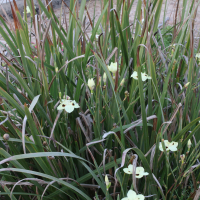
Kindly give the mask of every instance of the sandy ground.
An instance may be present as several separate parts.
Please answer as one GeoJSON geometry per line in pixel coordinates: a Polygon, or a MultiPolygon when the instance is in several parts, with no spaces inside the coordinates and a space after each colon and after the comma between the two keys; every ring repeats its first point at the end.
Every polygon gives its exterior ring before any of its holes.
{"type": "MultiPolygon", "coordinates": [[[[10,5],[9,0],[3,0],[9,2],[7,3],[2,3],[1,0],[0,1],[1,8],[0,11],[0,15],[1,15],[5,16],[5,12],[3,12],[3,8],[5,10],[8,16],[12,18],[12,14],[10,5]]],[[[15,0],[18,7],[19,11],[21,14],[22,15],[24,11],[24,0],[15,0]]],[[[62,2],[62,0],[54,0],[51,2],[54,8],[56,9],[60,9],[62,2]]],[[[38,0],[33,0],[35,8],[36,8],[36,12],[40,11],[39,10],[39,7],[37,1],[38,0]]],[[[70,1],[70,0],[64,0],[64,1],[69,7],[70,1]]],[[[44,5],[45,5],[46,0],[41,0],[44,5]]],[[[10,1],[13,2],[13,0],[10,1]]],[[[81,2],[81,0],[78,1],[81,2]]]]}
{"type": "MultiPolygon", "coordinates": [[[[92,19],[94,11],[94,7],[95,9],[95,21],[97,21],[99,16],[101,15],[101,11],[102,11],[100,0],[97,0],[95,3],[95,0],[91,0],[87,2],[87,8],[92,19]]],[[[168,0],[166,8],[167,8],[166,16],[164,17],[168,18],[167,24],[171,25],[174,23],[177,0],[168,0]]],[[[200,21],[200,9],[198,9],[196,18],[195,23],[195,40],[197,40],[199,35],[200,21]]],[[[60,0],[54,0],[54,11],[57,17],[60,19],[60,0]]],[[[137,4],[137,0],[134,1],[130,14],[130,21],[132,22],[134,18],[137,4]]],[[[164,22],[163,21],[165,5],[165,1],[164,1],[162,6],[162,10],[160,19],[160,23],[164,22]]],[[[180,19],[181,15],[182,4],[179,5],[178,19],[180,19]]],[[[66,18],[68,22],[69,16],[69,12],[67,8],[66,7],[61,10],[65,9],[66,14],[67,13],[66,18]]],[[[63,11],[61,16],[62,18],[62,23],[65,27],[65,21],[63,17],[64,15],[63,11]]],[[[17,3],[20,6],[18,7],[22,6],[22,4],[24,0],[18,0],[17,3]]],[[[4,9],[5,9],[8,14],[9,12],[9,6],[5,7],[5,3],[4,5],[4,9]]],[[[114,0],[114,8],[116,8],[116,0],[114,0]]],[[[0,41],[4,43],[4,40],[3,40],[0,35],[0,41]]],[[[89,20],[87,16],[86,22],[89,22],[89,20]]],[[[70,2],[68,0],[64,0],[68,3],[70,2]]],[[[1,13],[3,11],[0,11],[0,15],[1,13]]],[[[30,18],[28,20],[30,23],[30,18]]],[[[29,22],[29,26],[30,28],[30,24],[29,22]]]]}

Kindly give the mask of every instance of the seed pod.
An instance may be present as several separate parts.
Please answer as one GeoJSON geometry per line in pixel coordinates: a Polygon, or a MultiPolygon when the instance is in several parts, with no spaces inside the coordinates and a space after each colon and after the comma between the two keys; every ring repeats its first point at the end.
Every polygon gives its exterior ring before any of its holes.
{"type": "Polygon", "coordinates": [[[128,97],[129,96],[129,92],[127,91],[125,91],[125,96],[128,97]]]}
{"type": "Polygon", "coordinates": [[[9,141],[9,136],[10,138],[9,134],[4,134],[3,137],[3,139],[7,141],[8,139],[9,141]]]}
{"type": "Polygon", "coordinates": [[[56,158],[53,156],[48,156],[49,160],[54,160],[56,158]]]}

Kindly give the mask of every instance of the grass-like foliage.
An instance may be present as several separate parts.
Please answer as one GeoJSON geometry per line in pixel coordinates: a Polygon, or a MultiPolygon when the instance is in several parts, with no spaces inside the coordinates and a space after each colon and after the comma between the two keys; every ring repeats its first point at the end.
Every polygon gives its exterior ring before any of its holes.
{"type": "Polygon", "coordinates": [[[54,13],[50,3],[47,7],[39,0],[39,15],[35,12],[33,0],[26,0],[23,13],[30,12],[31,28],[27,25],[27,15],[21,16],[14,0],[11,8],[13,15],[14,27],[7,18],[0,17],[1,22],[0,33],[7,45],[0,44],[7,50],[7,55],[0,54],[1,59],[0,88],[1,105],[0,112],[0,169],[1,179],[0,198],[18,200],[67,199],[126,200],[151,199],[149,200],[193,199],[198,200],[200,195],[199,184],[200,179],[199,172],[200,121],[199,114],[200,107],[199,72],[199,45],[194,42],[194,22],[199,0],[177,0],[184,8],[176,11],[176,17],[172,26],[160,22],[161,7],[164,0],[136,0],[137,6],[134,19],[128,20],[134,0],[117,0],[117,7],[113,10],[113,0],[101,0],[102,9],[100,17],[94,20],[93,15],[86,11],[86,0],[79,1],[71,0],[69,8],[63,3],[63,9],[69,12],[69,22],[63,26],[54,13]]]}

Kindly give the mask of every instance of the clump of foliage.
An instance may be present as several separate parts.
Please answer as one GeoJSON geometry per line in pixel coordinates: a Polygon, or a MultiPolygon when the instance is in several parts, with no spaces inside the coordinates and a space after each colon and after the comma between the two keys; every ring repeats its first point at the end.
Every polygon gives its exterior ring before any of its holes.
{"type": "Polygon", "coordinates": [[[113,10],[113,0],[108,0],[101,1],[102,11],[97,23],[86,10],[86,0],[78,1],[70,0],[70,8],[63,3],[63,9],[69,9],[69,19],[68,26],[62,25],[61,20],[56,17],[50,3],[47,7],[39,0],[39,15],[35,13],[33,0],[27,0],[24,9],[24,14],[28,5],[32,24],[30,29],[27,24],[27,15],[21,16],[19,12],[15,0],[11,6],[14,23],[14,28],[9,20],[0,16],[1,23],[0,32],[8,46],[1,44],[8,52],[7,56],[0,54],[5,66],[1,67],[0,80],[1,107],[0,112],[0,147],[1,199],[22,199],[26,200],[37,199],[85,199],[108,200],[115,199],[120,200],[157,199],[170,200],[174,198],[183,199],[198,199],[200,195],[199,184],[199,154],[200,137],[198,133],[200,127],[199,120],[200,101],[199,78],[199,53],[199,46],[194,50],[194,17],[197,6],[194,0],[183,0],[183,8],[180,12],[182,18],[171,27],[159,25],[160,14],[163,0],[142,1],[138,0],[134,19],[132,25],[128,20],[134,0],[123,1],[117,0],[117,8],[113,10]],[[85,23],[89,18],[89,24],[85,23]]]}

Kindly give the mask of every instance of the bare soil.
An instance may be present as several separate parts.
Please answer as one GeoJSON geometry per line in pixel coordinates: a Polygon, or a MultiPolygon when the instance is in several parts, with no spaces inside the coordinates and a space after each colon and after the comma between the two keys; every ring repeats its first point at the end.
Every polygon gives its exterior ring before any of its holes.
{"type": "MultiPolygon", "coordinates": [[[[168,19],[166,23],[168,25],[173,25],[175,20],[175,16],[177,5],[177,0],[169,0],[167,1],[166,10],[166,14],[165,19],[168,19]]],[[[94,9],[95,11],[95,22],[97,21],[99,16],[100,16],[102,11],[101,0],[91,0],[87,2],[87,9],[92,19],[94,15],[94,9]]],[[[62,19],[61,21],[64,26],[66,26],[64,17],[66,13],[66,20],[68,24],[69,16],[69,11],[67,7],[63,6],[62,10],[62,14],[60,14],[61,10],[61,0],[53,0],[54,10],[55,15],[60,19],[60,15],[62,19]],[[65,13],[64,15],[64,11],[65,9],[65,13]]],[[[200,11],[198,7],[194,28],[195,38],[196,43],[197,43],[199,35],[200,21],[200,11]]],[[[134,18],[136,10],[137,4],[137,0],[135,0],[132,7],[129,18],[130,18],[130,22],[132,22],[134,18]]],[[[10,14],[9,14],[11,9],[9,4],[3,4],[3,7],[8,14],[9,17],[13,25],[14,25],[11,18],[10,14]]],[[[180,21],[181,15],[181,11],[183,8],[182,4],[180,3],[177,15],[177,22],[180,21]]],[[[162,6],[162,10],[160,19],[160,23],[164,22],[163,21],[165,6],[165,0],[164,1],[162,6]]],[[[25,0],[18,0],[17,3],[20,8],[20,12],[24,13],[23,12],[23,1],[25,0]]],[[[6,43],[5,42],[1,36],[0,37],[0,42],[6,43]]],[[[86,16],[86,23],[89,22],[88,16],[86,16]]],[[[116,8],[116,0],[114,0],[114,8],[116,8]]],[[[65,0],[65,1],[69,6],[69,0],[65,0]]],[[[28,20],[29,22],[29,29],[30,27],[30,16],[28,20]]],[[[0,14],[2,14],[2,10],[0,8],[0,14]]],[[[89,31],[91,31],[91,29],[89,26],[89,31]]],[[[3,11],[3,15],[5,16],[5,14],[3,11]]],[[[37,5],[36,3],[36,7],[37,9],[37,5]]],[[[34,42],[34,37],[33,40],[34,42]]]]}

